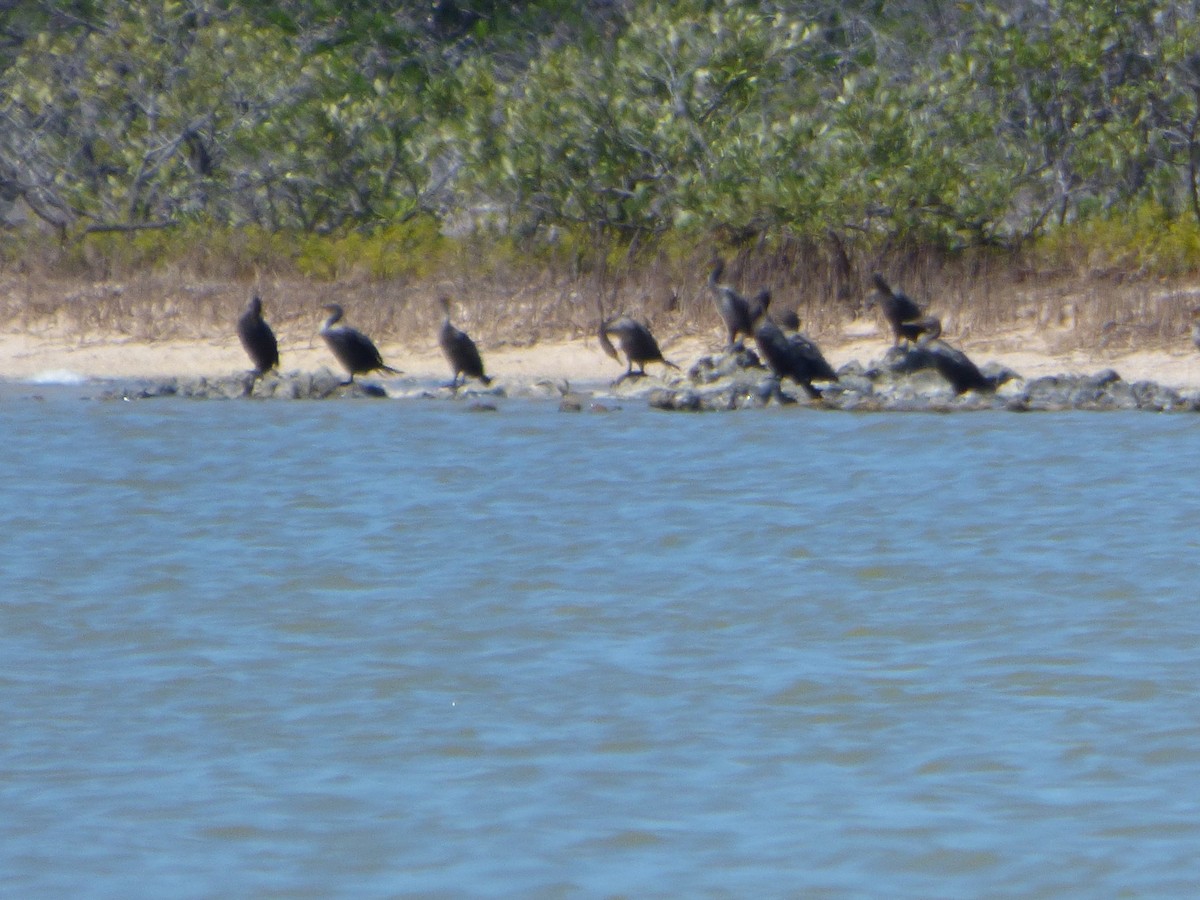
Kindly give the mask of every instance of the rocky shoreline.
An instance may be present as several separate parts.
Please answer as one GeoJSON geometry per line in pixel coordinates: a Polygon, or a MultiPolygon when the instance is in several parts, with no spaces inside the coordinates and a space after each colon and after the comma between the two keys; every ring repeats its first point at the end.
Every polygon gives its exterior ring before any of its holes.
{"type": "Polygon", "coordinates": [[[562,411],[606,410],[616,403],[643,402],[656,409],[674,411],[720,411],[787,406],[862,412],[883,411],[945,412],[983,410],[1030,411],[1088,410],[1200,411],[1200,391],[1181,392],[1150,381],[1126,382],[1111,368],[1092,374],[1068,374],[1024,379],[1019,373],[991,363],[976,370],[983,380],[967,391],[944,371],[944,361],[924,347],[889,350],[884,357],[865,366],[851,361],[838,370],[838,381],[818,385],[822,394],[814,399],[789,381],[782,382],[762,366],[753,349],[702,357],[684,374],[664,381],[656,378],[629,379],[620,384],[574,386],[545,379],[487,386],[473,384],[455,391],[445,384],[410,378],[367,379],[345,385],[343,376],[324,368],[311,372],[272,373],[258,379],[248,372],[223,378],[170,378],[106,384],[100,399],[133,400],[172,397],[194,399],[324,400],[329,399],[460,399],[472,409],[494,409],[501,399],[557,400],[562,411]]]}

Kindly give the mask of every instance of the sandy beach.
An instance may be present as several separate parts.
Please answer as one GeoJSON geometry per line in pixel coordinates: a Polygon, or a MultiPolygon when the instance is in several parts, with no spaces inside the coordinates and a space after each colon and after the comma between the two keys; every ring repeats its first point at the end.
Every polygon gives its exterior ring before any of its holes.
{"type": "MultiPolygon", "coordinates": [[[[209,340],[137,341],[124,336],[76,338],[52,333],[10,333],[0,335],[0,379],[17,382],[171,377],[224,376],[249,369],[249,362],[231,329],[230,336],[209,340]]],[[[1055,350],[1055,344],[1065,344],[1060,334],[1013,332],[981,341],[953,341],[979,364],[998,362],[1029,378],[1054,374],[1086,374],[1112,368],[1127,381],[1151,380],[1178,390],[1200,390],[1200,355],[1187,339],[1172,348],[1089,352],[1055,350]]],[[[481,346],[487,369],[502,385],[506,379],[526,383],[543,379],[581,384],[612,381],[623,368],[604,354],[593,337],[574,340],[545,341],[529,346],[481,346]]],[[[861,320],[850,323],[839,335],[821,337],[822,350],[835,368],[854,359],[866,364],[880,357],[889,344],[877,323],[861,320]]],[[[433,379],[449,378],[447,366],[432,336],[420,344],[379,342],[384,359],[410,376],[433,379]]],[[[280,339],[283,371],[337,369],[336,362],[315,333],[306,343],[280,339]]],[[[714,328],[712,334],[669,337],[661,341],[665,355],[687,370],[699,357],[720,351],[721,337],[714,328]]],[[[650,374],[671,374],[658,366],[650,366],[650,374]]]]}

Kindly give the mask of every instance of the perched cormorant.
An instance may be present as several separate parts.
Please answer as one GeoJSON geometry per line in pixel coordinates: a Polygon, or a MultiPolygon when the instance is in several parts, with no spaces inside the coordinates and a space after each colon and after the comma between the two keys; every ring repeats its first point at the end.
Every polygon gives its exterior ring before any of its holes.
{"type": "Polygon", "coordinates": [[[778,315],[779,325],[786,332],[798,332],[800,329],[800,318],[797,310],[793,309],[788,309],[778,315]]]}
{"type": "Polygon", "coordinates": [[[464,332],[454,327],[450,321],[450,299],[442,295],[438,301],[442,308],[444,316],[438,335],[439,344],[453,372],[451,387],[456,390],[459,385],[459,375],[463,375],[462,382],[464,386],[468,378],[476,378],[488,386],[493,379],[485,374],[483,362],[475,342],[464,332]]]}
{"type": "Polygon", "coordinates": [[[936,340],[940,337],[942,328],[940,320],[935,316],[927,315],[910,322],[902,322],[899,326],[900,337],[912,344],[923,344],[936,340]]]}
{"type": "MultiPolygon", "coordinates": [[[[756,320],[766,311],[761,292],[753,304],[729,285],[719,283],[724,269],[724,260],[716,256],[708,282],[715,295],[714,300],[718,311],[725,325],[729,338],[728,347],[735,347],[738,334],[753,337],[756,320]]],[[[769,292],[766,292],[766,303],[769,303],[769,292]]]]}
{"type": "Polygon", "coordinates": [[[279,366],[279,355],[277,341],[273,331],[262,317],[262,301],[258,294],[254,294],[237,322],[237,331],[241,343],[254,365],[256,376],[260,376],[279,366]]]}
{"type": "Polygon", "coordinates": [[[769,317],[764,319],[755,332],[755,339],[760,353],[776,376],[781,380],[786,377],[792,378],[811,397],[819,397],[821,392],[812,385],[812,380],[827,381],[837,381],[838,377],[815,344],[802,334],[785,335],[769,317]]]}
{"type": "Polygon", "coordinates": [[[878,291],[879,303],[893,333],[893,346],[898,346],[901,339],[914,340],[910,335],[915,334],[918,338],[922,332],[917,324],[924,320],[924,311],[915,301],[901,291],[893,291],[881,274],[875,273],[872,278],[878,291]]]}
{"type": "Polygon", "coordinates": [[[679,366],[663,357],[659,345],[647,326],[628,316],[623,315],[607,320],[601,320],[597,336],[602,349],[615,360],[621,361],[617,351],[609,339],[610,334],[616,335],[620,349],[627,356],[627,371],[615,381],[614,385],[630,377],[640,377],[645,375],[645,365],[655,361],[678,371],[679,366]],[[634,364],[638,364],[638,371],[633,371],[634,364]]]}
{"type": "Polygon", "coordinates": [[[323,307],[330,314],[320,328],[320,333],[334,355],[350,375],[349,383],[353,383],[355,375],[380,370],[395,374],[402,374],[400,371],[384,364],[379,351],[369,337],[357,330],[345,325],[335,325],[343,318],[343,310],[339,304],[328,304],[323,307]]]}
{"type": "Polygon", "coordinates": [[[763,288],[753,297],[748,302],[748,309],[752,326],[756,324],[767,315],[772,299],[772,295],[769,289],[763,288]]]}
{"type": "Polygon", "coordinates": [[[899,361],[900,371],[913,371],[925,368],[933,368],[949,381],[956,393],[960,394],[970,390],[989,391],[995,390],[996,383],[984,375],[964,353],[940,339],[941,331],[941,321],[935,316],[925,316],[912,322],[901,323],[901,336],[916,345],[905,349],[889,351],[889,355],[894,355],[899,361]]]}
{"type": "Polygon", "coordinates": [[[987,378],[964,353],[937,338],[923,341],[918,348],[910,353],[927,353],[931,355],[934,367],[951,385],[958,395],[970,390],[983,391],[995,391],[995,383],[987,378]]]}
{"type": "Polygon", "coordinates": [[[1192,309],[1193,324],[1191,334],[1193,345],[1200,351],[1200,307],[1192,309]]]}

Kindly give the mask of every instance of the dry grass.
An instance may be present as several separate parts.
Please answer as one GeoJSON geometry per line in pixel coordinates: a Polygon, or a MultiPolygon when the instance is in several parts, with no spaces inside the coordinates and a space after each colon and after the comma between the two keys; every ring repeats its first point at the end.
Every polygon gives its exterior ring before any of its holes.
{"type": "MultiPolygon", "coordinates": [[[[381,340],[412,344],[429,342],[441,318],[434,300],[444,292],[454,299],[454,321],[486,346],[522,345],[591,335],[596,323],[598,299],[608,313],[624,311],[647,320],[662,340],[717,333],[717,322],[707,285],[708,253],[689,258],[657,261],[584,274],[551,269],[491,271],[485,276],[457,275],[419,281],[355,278],[331,282],[310,281],[291,274],[237,278],[201,277],[184,272],[132,274],[125,278],[56,277],[52,272],[0,273],[0,308],[10,331],[54,335],[81,342],[120,339],[163,341],[178,339],[226,341],[249,295],[256,290],[262,294],[268,319],[286,345],[310,343],[323,316],[322,303],[342,303],[349,322],[381,340]]],[[[1034,329],[1051,337],[1057,350],[1102,347],[1113,351],[1171,346],[1187,337],[1194,307],[1200,306],[1200,281],[1039,267],[1008,255],[945,260],[923,255],[857,260],[841,255],[835,246],[797,246],[769,253],[747,251],[730,255],[726,279],[748,294],[769,285],[776,309],[798,308],[806,330],[819,339],[832,340],[856,317],[877,315],[867,308],[871,272],[878,270],[943,319],[945,336],[965,346],[984,345],[998,332],[1034,329]]]]}

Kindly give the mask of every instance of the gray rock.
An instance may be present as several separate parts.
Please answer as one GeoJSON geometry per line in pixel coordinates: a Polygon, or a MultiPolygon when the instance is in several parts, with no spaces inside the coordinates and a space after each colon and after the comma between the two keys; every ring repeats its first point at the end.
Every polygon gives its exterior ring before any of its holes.
{"type": "MultiPolygon", "coordinates": [[[[1180,392],[1152,381],[1126,382],[1112,368],[1091,374],[1042,376],[1027,381],[1010,369],[989,363],[978,370],[993,390],[960,390],[928,348],[890,349],[882,359],[864,366],[854,361],[840,368],[837,382],[821,383],[821,396],[813,400],[789,381],[783,383],[762,366],[753,350],[743,349],[701,359],[692,367],[689,379],[674,378],[666,384],[656,379],[626,380],[617,391],[597,385],[580,390],[546,381],[512,387],[517,395],[537,399],[558,398],[560,411],[606,411],[608,401],[647,403],[651,408],[675,411],[727,411],[798,405],[830,410],[946,412],[989,409],[1023,411],[1093,410],[1200,411],[1200,391],[1180,392]]],[[[169,378],[111,383],[100,396],[105,399],[125,400],[154,398],[300,400],[392,397],[460,400],[471,411],[495,411],[495,399],[506,396],[504,389],[460,390],[457,394],[409,379],[381,384],[372,380],[343,384],[342,376],[325,368],[312,372],[269,373],[257,379],[245,372],[219,378],[169,378]]]]}
{"type": "Polygon", "coordinates": [[[692,382],[700,384],[710,384],[720,380],[739,376],[749,369],[761,370],[764,368],[755,350],[743,348],[714,356],[701,357],[688,371],[687,375],[692,382]]]}
{"type": "Polygon", "coordinates": [[[280,375],[272,373],[257,380],[247,373],[218,378],[203,377],[184,379],[169,378],[156,381],[141,381],[113,386],[104,396],[117,399],[147,399],[163,397],[180,397],[211,400],[248,398],[263,399],[324,399],[336,397],[365,398],[387,397],[385,389],[374,382],[356,381],[348,385],[326,368],[313,373],[295,372],[280,375]]]}
{"type": "Polygon", "coordinates": [[[867,395],[874,393],[876,384],[862,371],[846,371],[844,366],[843,370],[839,370],[839,380],[825,388],[822,394],[827,395],[831,393],[852,392],[867,395]]]}
{"type": "Polygon", "coordinates": [[[1137,402],[1137,408],[1145,410],[1162,412],[1173,411],[1185,411],[1191,408],[1188,403],[1177,391],[1150,381],[1140,381],[1133,384],[1131,388],[1137,402]]]}
{"type": "Polygon", "coordinates": [[[1022,383],[1016,379],[1012,384],[1018,386],[1005,391],[1005,408],[1020,411],[1058,411],[1074,409],[1100,411],[1123,410],[1170,411],[1196,411],[1198,396],[1183,396],[1173,389],[1148,381],[1127,383],[1113,370],[1109,369],[1090,375],[1064,375],[1044,376],[1022,383]]]}
{"type": "Polygon", "coordinates": [[[671,411],[698,411],[702,409],[701,397],[698,392],[690,389],[678,390],[680,391],[659,388],[651,392],[647,399],[648,403],[652,408],[671,411]]]}

